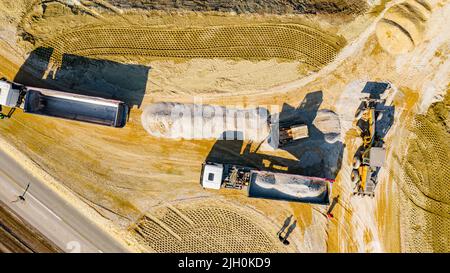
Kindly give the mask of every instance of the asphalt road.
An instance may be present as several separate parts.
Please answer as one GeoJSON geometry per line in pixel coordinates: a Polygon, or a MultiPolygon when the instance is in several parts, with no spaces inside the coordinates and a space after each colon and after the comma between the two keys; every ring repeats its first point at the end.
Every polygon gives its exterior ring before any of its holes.
{"type": "Polygon", "coordinates": [[[0,199],[13,211],[38,230],[51,241],[66,252],[127,252],[127,249],[120,244],[111,236],[104,231],[100,229],[72,206],[54,192],[46,185],[31,175],[12,158],[2,151],[0,151],[0,199]],[[25,196],[25,201],[14,202],[24,191],[28,184],[31,184],[25,196]]]}

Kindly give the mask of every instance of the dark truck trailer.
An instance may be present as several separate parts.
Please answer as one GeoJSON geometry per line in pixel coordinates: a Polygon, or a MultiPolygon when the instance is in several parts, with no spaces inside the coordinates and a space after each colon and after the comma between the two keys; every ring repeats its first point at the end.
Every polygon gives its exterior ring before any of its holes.
{"type": "Polygon", "coordinates": [[[283,173],[278,173],[253,170],[255,171],[251,171],[250,180],[247,191],[249,197],[253,197],[307,203],[328,205],[330,202],[331,187],[333,180],[323,178],[313,177],[283,173]]]}
{"type": "Polygon", "coordinates": [[[115,127],[125,127],[128,111],[127,105],[120,101],[110,100],[94,97],[71,94],[50,90],[40,91],[32,89],[28,89],[23,106],[24,112],[28,113],[55,117],[115,127]]]}
{"type": "Polygon", "coordinates": [[[120,101],[69,93],[46,89],[25,86],[5,81],[1,81],[0,86],[4,103],[3,105],[11,107],[18,107],[23,108],[24,112],[27,113],[60,118],[114,127],[124,127],[127,121],[129,107],[124,102],[120,101]],[[19,97],[19,93],[24,94],[19,97]]]}
{"type": "Polygon", "coordinates": [[[207,162],[202,165],[201,183],[204,188],[215,189],[225,188],[232,189],[246,189],[249,197],[261,198],[279,200],[328,205],[330,202],[330,198],[333,180],[324,178],[313,177],[284,173],[277,173],[257,170],[252,168],[231,164],[223,164],[207,162]]]}

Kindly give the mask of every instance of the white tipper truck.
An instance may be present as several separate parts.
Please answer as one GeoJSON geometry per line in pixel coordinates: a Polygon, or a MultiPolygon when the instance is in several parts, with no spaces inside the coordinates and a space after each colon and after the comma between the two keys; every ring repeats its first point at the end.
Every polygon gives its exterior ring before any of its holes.
{"type": "Polygon", "coordinates": [[[124,127],[127,121],[128,111],[128,105],[121,101],[88,96],[34,87],[30,87],[1,79],[0,82],[0,106],[10,107],[11,109],[8,114],[1,114],[0,118],[9,118],[16,108],[21,108],[26,113],[60,118],[114,127],[124,127]]]}

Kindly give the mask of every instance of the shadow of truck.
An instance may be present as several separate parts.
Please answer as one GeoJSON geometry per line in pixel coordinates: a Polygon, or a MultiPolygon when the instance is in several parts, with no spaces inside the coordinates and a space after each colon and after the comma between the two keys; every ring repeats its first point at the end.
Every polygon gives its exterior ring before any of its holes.
{"type": "Polygon", "coordinates": [[[145,94],[148,76],[151,67],[141,65],[127,64],[106,60],[102,60],[67,54],[63,54],[61,65],[56,70],[50,71],[52,69],[50,60],[53,50],[50,48],[39,47],[31,52],[28,58],[20,68],[13,81],[19,83],[30,86],[57,90],[69,93],[112,99],[122,101],[131,107],[136,106],[140,107],[145,94]]]}

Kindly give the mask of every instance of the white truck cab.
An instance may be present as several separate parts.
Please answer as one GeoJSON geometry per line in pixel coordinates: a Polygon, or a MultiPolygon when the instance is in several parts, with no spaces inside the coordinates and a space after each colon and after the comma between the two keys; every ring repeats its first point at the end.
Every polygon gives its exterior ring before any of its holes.
{"type": "Polygon", "coordinates": [[[6,106],[9,107],[16,107],[19,100],[21,90],[14,88],[13,84],[3,80],[0,80],[0,105],[6,106]]]}
{"type": "Polygon", "coordinates": [[[221,188],[223,175],[224,168],[225,167],[221,164],[208,163],[203,165],[202,176],[202,178],[201,183],[204,188],[213,189],[217,189],[217,190],[221,188]]]}

